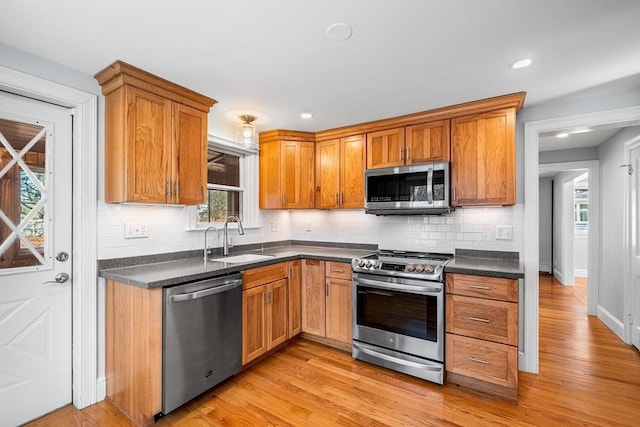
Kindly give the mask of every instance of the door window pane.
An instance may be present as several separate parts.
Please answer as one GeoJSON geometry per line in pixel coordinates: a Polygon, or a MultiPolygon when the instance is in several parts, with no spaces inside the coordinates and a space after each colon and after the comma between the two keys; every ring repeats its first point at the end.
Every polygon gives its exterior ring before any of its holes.
{"type": "Polygon", "coordinates": [[[44,264],[45,235],[46,231],[45,220],[47,192],[47,183],[45,171],[46,149],[46,130],[43,126],[3,119],[0,119],[0,268],[24,267],[44,264]]]}

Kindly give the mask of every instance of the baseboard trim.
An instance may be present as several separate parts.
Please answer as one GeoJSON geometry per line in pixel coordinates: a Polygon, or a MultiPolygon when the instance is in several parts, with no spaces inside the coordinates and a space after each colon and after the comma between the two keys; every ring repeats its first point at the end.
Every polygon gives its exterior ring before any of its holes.
{"type": "Polygon", "coordinates": [[[582,277],[587,278],[588,276],[588,270],[586,269],[575,269],[574,272],[575,277],[582,277]]]}
{"type": "Polygon", "coordinates": [[[604,308],[598,304],[597,311],[597,318],[600,320],[610,329],[624,342],[625,330],[624,323],[619,320],[604,308]]]}
{"type": "Polygon", "coordinates": [[[97,379],[96,388],[96,402],[100,402],[106,398],[106,378],[107,377],[103,376],[97,379]]]}

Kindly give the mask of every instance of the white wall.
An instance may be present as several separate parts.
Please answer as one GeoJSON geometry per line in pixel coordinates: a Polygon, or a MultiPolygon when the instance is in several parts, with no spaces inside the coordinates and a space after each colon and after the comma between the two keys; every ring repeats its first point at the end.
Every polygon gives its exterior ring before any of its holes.
{"type": "Polygon", "coordinates": [[[572,162],[594,160],[598,160],[598,154],[597,147],[586,147],[584,148],[580,148],[561,150],[545,151],[539,153],[539,164],[561,163],[566,162],[572,162]]]}
{"type": "Polygon", "coordinates": [[[601,202],[600,207],[600,233],[601,237],[599,271],[600,292],[598,296],[599,305],[618,321],[622,323],[624,310],[623,300],[624,292],[623,261],[624,257],[623,238],[623,206],[624,196],[623,192],[626,169],[620,167],[624,162],[624,143],[640,134],[640,125],[623,129],[599,146],[601,202]]]}
{"type": "Polygon", "coordinates": [[[552,178],[539,178],[539,242],[539,270],[544,272],[553,273],[552,250],[552,220],[552,178]]]}
{"type": "Polygon", "coordinates": [[[588,234],[574,233],[574,275],[577,277],[588,277],[588,234]]]}

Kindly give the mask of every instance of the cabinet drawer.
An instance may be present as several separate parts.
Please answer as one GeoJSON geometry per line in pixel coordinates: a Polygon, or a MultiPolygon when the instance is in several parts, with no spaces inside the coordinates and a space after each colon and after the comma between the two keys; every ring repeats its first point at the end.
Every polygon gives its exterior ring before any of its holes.
{"type": "Polygon", "coordinates": [[[494,384],[510,388],[517,388],[517,347],[460,336],[446,333],[446,371],[471,377],[494,384]]]}
{"type": "Polygon", "coordinates": [[[504,344],[517,345],[518,337],[518,307],[515,303],[452,295],[446,295],[446,332],[488,340],[504,344]]]}
{"type": "Polygon", "coordinates": [[[326,265],[326,269],[325,273],[326,277],[341,279],[350,280],[352,279],[352,274],[351,265],[347,263],[333,262],[328,261],[324,264],[326,265]]]}
{"type": "Polygon", "coordinates": [[[446,292],[452,294],[514,302],[518,302],[518,281],[514,279],[498,278],[482,276],[459,274],[447,274],[446,279],[446,292]]]}
{"type": "Polygon", "coordinates": [[[248,289],[288,277],[288,265],[287,261],[282,263],[274,264],[256,268],[250,269],[243,271],[243,289],[248,289]]]}

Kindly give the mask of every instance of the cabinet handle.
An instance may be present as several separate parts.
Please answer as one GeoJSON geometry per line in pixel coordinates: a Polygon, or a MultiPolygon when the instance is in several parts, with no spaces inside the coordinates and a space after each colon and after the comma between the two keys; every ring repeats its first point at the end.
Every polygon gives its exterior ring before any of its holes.
{"type": "Polygon", "coordinates": [[[473,285],[469,285],[469,288],[473,289],[490,290],[491,290],[491,287],[487,286],[473,285]]]}
{"type": "Polygon", "coordinates": [[[166,187],[166,197],[169,198],[170,198],[171,194],[171,184],[170,180],[167,180],[166,187]]]}
{"type": "Polygon", "coordinates": [[[328,298],[329,294],[329,287],[328,283],[325,283],[325,289],[326,295],[328,298]]]}
{"type": "Polygon", "coordinates": [[[407,148],[406,146],[406,163],[410,163],[411,161],[411,149],[409,145],[407,148]]]}
{"type": "Polygon", "coordinates": [[[177,180],[175,184],[175,196],[177,202],[179,198],[179,181],[177,180]]]}
{"type": "Polygon", "coordinates": [[[474,317],[470,317],[467,319],[474,321],[485,323],[490,323],[490,320],[481,318],[474,317]]]}
{"type": "Polygon", "coordinates": [[[469,360],[473,362],[489,365],[491,363],[487,360],[483,359],[472,356],[473,357],[469,357],[469,360]]]}
{"type": "Polygon", "coordinates": [[[339,273],[343,273],[346,271],[343,269],[333,269],[332,272],[339,273]]]}
{"type": "Polygon", "coordinates": [[[400,161],[404,161],[404,151],[403,147],[400,147],[399,151],[400,157],[400,161]]]}
{"type": "Polygon", "coordinates": [[[343,193],[340,193],[340,206],[343,207],[344,201],[343,203],[344,195],[343,193]]]}
{"type": "Polygon", "coordinates": [[[452,191],[452,198],[455,202],[457,200],[456,195],[456,188],[457,187],[453,186],[452,191]]]}
{"type": "Polygon", "coordinates": [[[339,206],[339,195],[337,192],[335,195],[335,203],[338,208],[339,206]]]}

